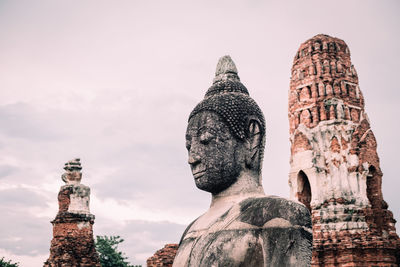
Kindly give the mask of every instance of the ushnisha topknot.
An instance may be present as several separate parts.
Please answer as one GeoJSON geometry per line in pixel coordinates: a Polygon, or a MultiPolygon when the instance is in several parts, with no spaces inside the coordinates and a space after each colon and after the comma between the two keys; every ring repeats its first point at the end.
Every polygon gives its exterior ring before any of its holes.
{"type": "Polygon", "coordinates": [[[213,80],[213,84],[207,91],[205,97],[208,97],[219,93],[228,92],[239,92],[244,94],[249,95],[247,88],[241,83],[239,78],[237,69],[235,64],[229,55],[227,55],[220,58],[217,65],[215,74],[215,78],[213,80]]]}
{"type": "Polygon", "coordinates": [[[255,117],[259,120],[261,129],[260,129],[263,136],[265,135],[265,122],[263,114],[257,104],[249,95],[247,88],[241,83],[236,66],[229,55],[227,55],[220,58],[217,65],[215,76],[212,86],[207,91],[205,97],[194,109],[189,116],[189,120],[198,113],[204,111],[209,111],[217,113],[227,124],[230,130],[234,136],[241,140],[245,139],[247,131],[246,130],[250,118],[255,117]]]}

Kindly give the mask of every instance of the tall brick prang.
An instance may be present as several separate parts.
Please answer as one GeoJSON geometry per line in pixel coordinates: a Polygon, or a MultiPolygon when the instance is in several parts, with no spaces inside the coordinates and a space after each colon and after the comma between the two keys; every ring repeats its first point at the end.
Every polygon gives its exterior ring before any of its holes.
{"type": "Polygon", "coordinates": [[[302,43],[294,59],[289,94],[289,112],[291,153],[289,182],[292,199],[296,199],[305,204],[312,211],[313,231],[313,251],[312,266],[399,266],[400,242],[395,229],[395,221],[392,213],[383,199],[381,187],[382,177],[377,150],[377,143],[364,108],[364,99],[360,90],[356,71],[351,62],[349,48],[343,40],[325,35],[318,35],[302,43]]]}
{"type": "Polygon", "coordinates": [[[94,222],[94,217],[89,210],[90,188],[80,183],[82,176],[80,159],[76,159],[66,163],[64,168],[66,172],[62,176],[62,180],[67,184],[62,186],[58,195],[59,209],[57,216],[51,223],[53,224],[53,238],[51,242],[50,252],[50,256],[43,266],[47,267],[56,267],[60,266],[83,267],[95,266],[100,267],[99,258],[95,249],[92,226],[94,222]]]}

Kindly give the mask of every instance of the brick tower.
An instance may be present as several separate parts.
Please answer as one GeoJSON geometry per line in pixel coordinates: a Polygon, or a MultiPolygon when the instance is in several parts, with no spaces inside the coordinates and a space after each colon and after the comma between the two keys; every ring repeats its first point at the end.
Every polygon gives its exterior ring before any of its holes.
{"type": "Polygon", "coordinates": [[[76,159],[66,163],[64,168],[66,171],[62,176],[62,180],[67,184],[62,186],[58,195],[59,211],[56,217],[52,222],[53,226],[53,238],[51,242],[50,255],[49,259],[44,264],[45,267],[72,266],[70,267],[100,267],[99,259],[95,249],[92,226],[94,222],[94,215],[90,214],[89,208],[90,188],[79,183],[82,176],[80,159],[76,159]]]}
{"type": "Polygon", "coordinates": [[[312,266],[398,266],[400,242],[395,229],[395,221],[392,214],[383,198],[381,188],[382,174],[376,149],[377,144],[364,108],[364,100],[358,84],[357,72],[351,62],[349,49],[343,40],[324,35],[318,35],[302,43],[294,59],[289,94],[289,113],[291,152],[289,182],[291,198],[296,199],[305,204],[311,210],[313,225],[313,253],[312,266]]]}

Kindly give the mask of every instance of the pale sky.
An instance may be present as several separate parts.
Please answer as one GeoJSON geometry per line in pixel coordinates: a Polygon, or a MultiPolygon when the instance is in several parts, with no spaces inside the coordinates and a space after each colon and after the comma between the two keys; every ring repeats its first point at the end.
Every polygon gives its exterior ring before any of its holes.
{"type": "Polygon", "coordinates": [[[57,196],[65,162],[80,156],[83,168],[82,183],[91,187],[91,211],[96,217],[94,228],[95,235],[121,235],[125,240],[122,249],[133,264],[145,264],[145,260],[166,243],[177,243],[185,227],[208,208],[211,195],[196,188],[188,165],[184,137],[189,114],[211,85],[218,58],[228,53],[235,62],[241,79],[266,116],[267,143],[263,169],[263,182],[266,193],[288,197],[289,143],[287,108],[290,72],[294,56],[301,43],[321,32],[342,39],[349,45],[353,64],[357,70],[372,129],[377,139],[383,177],[383,195],[395,217],[400,220],[400,204],[397,159],[400,148],[398,106],[400,91],[398,85],[400,54],[400,1],[232,1],[54,1],[12,1],[0,0],[0,215],[0,256],[20,262],[22,267],[40,266],[48,258],[52,231],[51,221],[58,211],[57,196]]]}

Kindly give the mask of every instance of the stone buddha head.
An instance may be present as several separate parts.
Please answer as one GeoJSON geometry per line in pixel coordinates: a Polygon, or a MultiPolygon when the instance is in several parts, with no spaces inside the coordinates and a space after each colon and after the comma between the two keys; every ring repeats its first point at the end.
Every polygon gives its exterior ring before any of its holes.
{"type": "Polygon", "coordinates": [[[243,176],[247,176],[248,182],[261,186],[261,170],[262,160],[265,143],[265,122],[263,114],[254,100],[250,97],[247,89],[240,81],[236,67],[230,56],[224,56],[219,60],[213,84],[208,90],[204,98],[194,109],[190,115],[186,135],[186,145],[189,155],[189,162],[195,181],[196,186],[200,189],[214,194],[218,194],[237,182],[243,176]]]}

